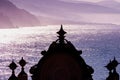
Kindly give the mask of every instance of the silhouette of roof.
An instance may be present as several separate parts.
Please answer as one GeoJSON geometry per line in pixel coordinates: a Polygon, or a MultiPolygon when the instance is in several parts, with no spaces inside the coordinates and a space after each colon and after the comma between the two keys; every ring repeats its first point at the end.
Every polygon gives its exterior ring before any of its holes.
{"type": "Polygon", "coordinates": [[[50,79],[54,77],[57,80],[59,76],[60,78],[61,80],[64,79],[62,80],[66,79],[65,75],[64,77],[60,77],[60,76],[64,74],[69,76],[68,77],[74,78],[72,79],[74,80],[76,78],[79,80],[89,80],[87,79],[92,80],[92,75],[90,75],[94,72],[93,68],[86,64],[86,63],[82,57],[79,55],[83,53],[82,52],[81,50],[77,50],[72,43],[64,38],[66,33],[64,30],[62,24],[61,27],[59,31],[57,32],[59,35],[59,39],[56,39],[58,40],[52,42],[52,43],[49,47],[47,51],[45,50],[40,53],[44,56],[40,59],[40,61],[35,66],[31,67],[30,72],[32,75],[32,79],[35,80],[49,80],[47,79],[52,80],[50,79]],[[69,75],[70,73],[71,75],[71,76],[69,75]]]}

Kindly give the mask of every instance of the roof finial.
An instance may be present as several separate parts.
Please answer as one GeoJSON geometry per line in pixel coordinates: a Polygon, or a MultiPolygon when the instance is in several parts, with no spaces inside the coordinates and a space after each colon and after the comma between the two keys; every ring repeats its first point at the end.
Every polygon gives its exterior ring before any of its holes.
{"type": "Polygon", "coordinates": [[[22,56],[22,58],[19,62],[19,63],[21,67],[21,71],[18,75],[18,80],[28,80],[28,76],[26,72],[25,74],[24,67],[27,63],[23,58],[22,56]]]}
{"type": "Polygon", "coordinates": [[[59,41],[60,43],[64,43],[64,40],[65,36],[64,36],[66,33],[63,28],[62,24],[61,23],[61,27],[60,30],[56,33],[59,34],[58,38],[59,36],[59,41]]]}
{"type": "Polygon", "coordinates": [[[15,70],[17,67],[17,66],[14,61],[13,59],[12,62],[8,67],[12,70],[12,74],[8,80],[18,80],[18,79],[15,75],[15,70]]]}
{"type": "Polygon", "coordinates": [[[20,66],[23,67],[28,63],[23,59],[23,56],[22,58],[19,62],[20,66]]]}
{"type": "Polygon", "coordinates": [[[119,64],[115,57],[114,56],[114,60],[111,61],[110,59],[110,63],[107,64],[107,66],[105,66],[109,71],[109,76],[105,79],[108,80],[119,80],[119,75],[116,71],[116,68],[118,65],[119,64]]]}
{"type": "Polygon", "coordinates": [[[64,36],[66,33],[63,28],[63,25],[61,23],[61,28],[60,29],[57,33],[60,35],[58,36],[64,36]]]}

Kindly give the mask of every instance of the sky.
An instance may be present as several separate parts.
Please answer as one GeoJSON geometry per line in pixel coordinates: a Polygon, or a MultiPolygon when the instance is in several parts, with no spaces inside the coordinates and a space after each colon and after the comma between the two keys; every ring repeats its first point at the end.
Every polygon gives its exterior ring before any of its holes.
{"type": "Polygon", "coordinates": [[[73,1],[71,2],[78,1],[84,1],[91,2],[95,2],[104,1],[102,0],[61,0],[64,1],[73,1]]]}
{"type": "Polygon", "coordinates": [[[28,11],[37,16],[38,19],[40,19],[40,22],[44,24],[49,23],[59,22],[61,23],[65,22],[76,23],[80,22],[95,23],[107,23],[120,24],[120,17],[119,19],[120,15],[120,0],[10,0],[11,1],[17,5],[19,7],[28,11]],[[87,3],[79,3],[79,1],[94,2],[89,4],[87,3]],[[96,2],[100,2],[101,1],[110,1],[109,3],[107,2],[102,2],[102,5],[96,2]],[[78,1],[79,5],[72,4],[74,3],[75,2],[78,1]],[[74,2],[72,3],[66,3],[62,2],[63,1],[72,2],[74,2]],[[61,2],[59,3],[59,1],[61,1],[61,2]],[[90,13],[92,14],[87,14],[90,13]],[[116,1],[117,1],[116,3],[115,1],[116,1]],[[118,4],[117,2],[119,2],[118,4]],[[47,2],[47,6],[46,4],[47,2]],[[104,3],[106,4],[103,4],[104,3]]]}
{"type": "Polygon", "coordinates": [[[72,1],[72,2],[76,1],[74,2],[79,1],[83,1],[90,2],[94,2],[107,1],[115,1],[120,2],[120,0],[61,0],[62,1],[66,1],[71,2],[72,1]]]}
{"type": "MultiPolygon", "coordinates": [[[[104,1],[108,1],[106,0],[62,0],[65,1],[74,1],[72,2],[76,1],[80,1],[93,2],[97,2],[104,1]]],[[[120,2],[120,0],[112,0],[110,1],[115,1],[120,2]]],[[[109,1],[111,0],[107,0],[109,1]]]]}

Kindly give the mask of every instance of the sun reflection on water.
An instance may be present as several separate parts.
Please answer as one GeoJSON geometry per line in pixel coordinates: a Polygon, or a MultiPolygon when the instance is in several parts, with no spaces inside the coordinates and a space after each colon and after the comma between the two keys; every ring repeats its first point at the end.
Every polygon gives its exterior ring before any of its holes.
{"type": "MultiPolygon", "coordinates": [[[[5,43],[6,44],[11,43],[15,41],[22,42],[21,40],[24,40],[21,38],[25,37],[29,36],[29,35],[33,36],[37,34],[49,34],[48,30],[49,32],[49,26],[47,31],[45,27],[47,27],[45,26],[43,27],[34,27],[36,28],[32,27],[21,28],[11,29],[0,29],[0,43],[5,43]],[[33,35],[31,35],[31,34],[32,34],[33,35]]],[[[26,38],[26,39],[27,39],[28,38],[26,38]]]]}
{"type": "MultiPolygon", "coordinates": [[[[30,73],[29,72],[29,68],[38,62],[38,61],[41,57],[40,52],[43,50],[47,50],[49,46],[52,42],[56,40],[58,35],[55,33],[59,30],[60,26],[61,25],[57,25],[55,26],[46,26],[34,27],[30,27],[11,29],[0,29],[0,70],[0,80],[8,80],[6,79],[10,76],[11,72],[8,67],[7,67],[12,60],[13,58],[15,61],[15,62],[19,61],[21,58],[22,56],[28,63],[26,67],[26,72],[30,73]],[[4,73],[1,73],[2,72],[4,73]]],[[[65,25],[64,27],[65,31],[69,34],[66,34],[66,39],[70,40],[75,46],[78,50],[82,49],[83,50],[83,54],[82,55],[88,63],[92,66],[96,68],[97,72],[95,75],[96,80],[98,80],[96,76],[98,75],[105,74],[105,72],[102,72],[97,69],[98,64],[100,67],[104,66],[105,62],[112,58],[113,56],[117,55],[118,60],[120,56],[118,55],[119,49],[117,46],[120,45],[118,42],[120,37],[118,34],[119,34],[119,31],[116,32],[117,28],[116,30],[111,28],[111,30],[103,26],[101,29],[101,26],[97,27],[92,25],[78,25],[74,26],[70,25],[65,25]],[[115,55],[111,54],[113,53],[113,50],[115,55]],[[105,50],[110,50],[109,52],[105,50]],[[102,54],[105,53],[107,54],[102,54]]],[[[16,71],[18,73],[19,71],[19,67],[16,71]]],[[[105,76],[99,76],[103,78],[105,76]]],[[[119,28],[118,30],[120,30],[119,28]]]]}

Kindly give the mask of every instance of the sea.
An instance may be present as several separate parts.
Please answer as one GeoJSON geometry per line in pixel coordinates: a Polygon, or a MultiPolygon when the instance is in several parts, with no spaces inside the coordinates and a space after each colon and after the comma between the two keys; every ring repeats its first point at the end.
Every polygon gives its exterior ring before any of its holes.
{"type": "MultiPolygon", "coordinates": [[[[59,38],[57,36],[59,35],[55,32],[59,31],[60,27],[60,25],[50,25],[46,26],[28,27],[24,27],[9,29],[0,29],[0,80],[8,80],[12,72],[8,67],[11,62],[14,61],[17,65],[18,66],[16,70],[15,71],[16,76],[18,75],[21,69],[19,62],[23,56],[27,63],[25,67],[25,71],[28,75],[29,76],[29,80],[31,80],[31,75],[29,72],[30,67],[38,63],[42,56],[40,53],[44,50],[47,50],[52,42],[59,38]]],[[[96,80],[105,80],[108,76],[109,72],[105,67],[110,61],[114,59],[114,56],[119,63],[120,61],[120,26],[118,25],[102,25],[94,24],[96,25],[90,24],[92,25],[85,24],[81,24],[83,25],[63,25],[64,30],[68,33],[65,35],[67,40],[72,42],[72,43],[76,48],[78,50],[82,50],[83,53],[79,56],[83,56],[82,57],[88,65],[92,66],[92,67],[94,70],[93,79],[96,80]]],[[[117,71],[120,75],[120,65],[118,65],[117,70],[117,71]]]]}

